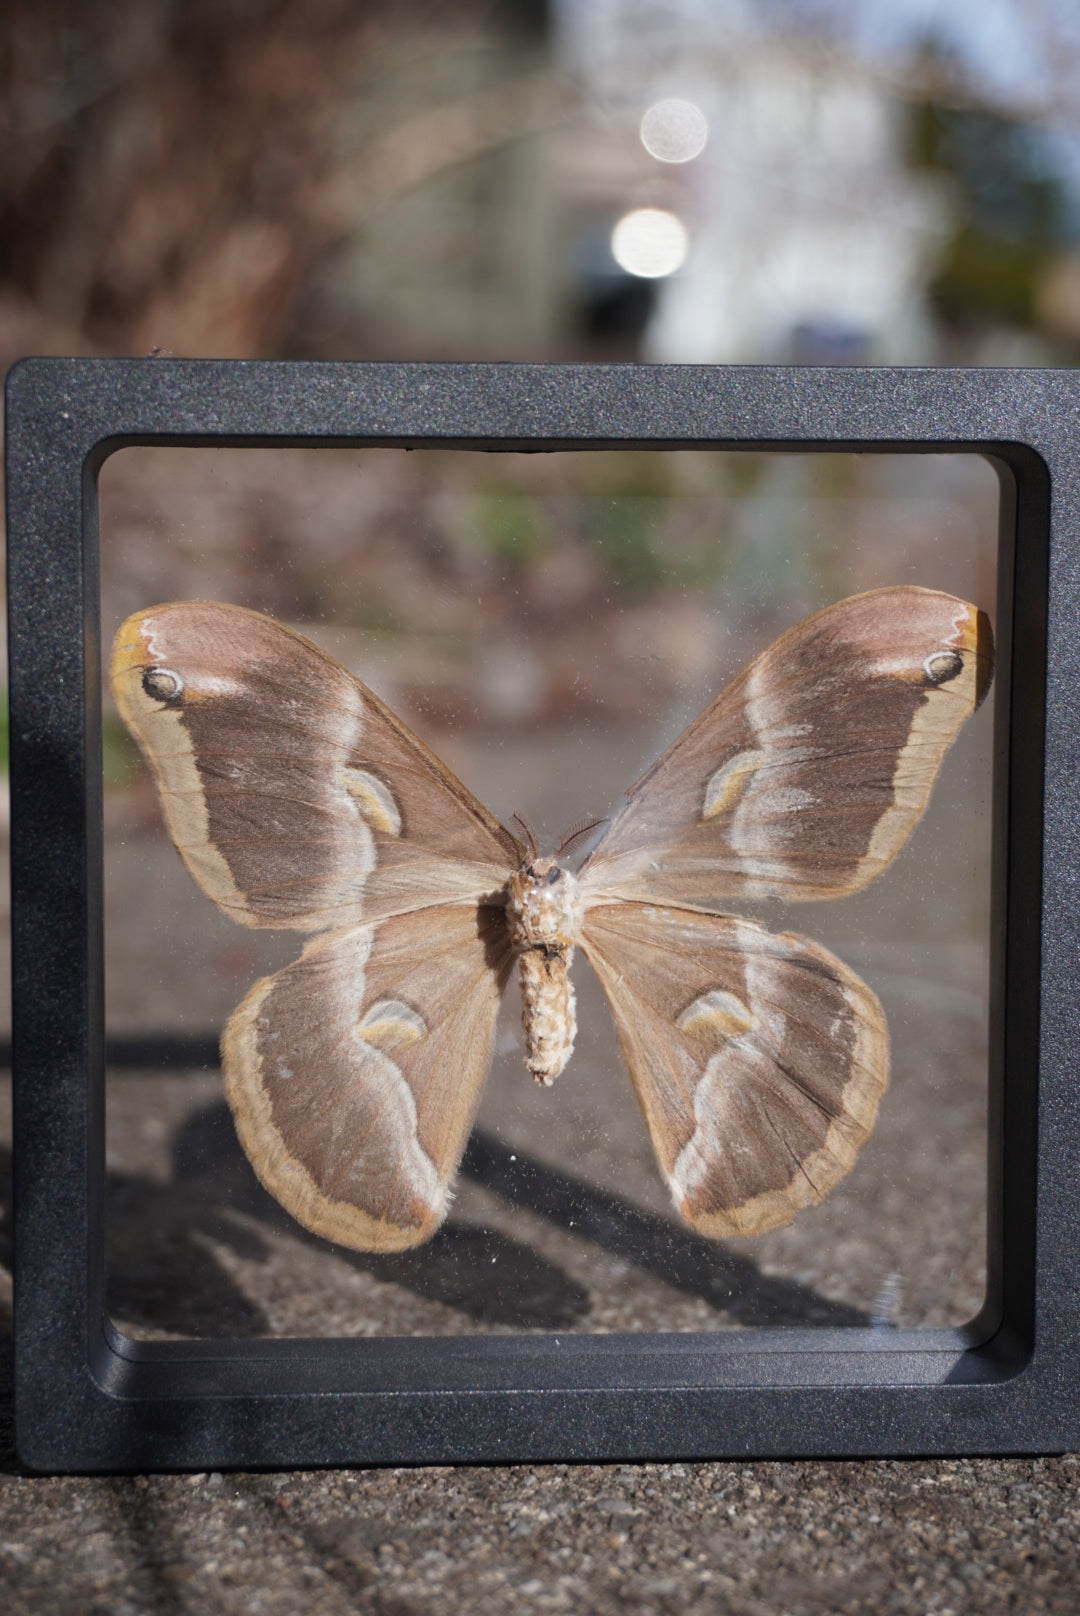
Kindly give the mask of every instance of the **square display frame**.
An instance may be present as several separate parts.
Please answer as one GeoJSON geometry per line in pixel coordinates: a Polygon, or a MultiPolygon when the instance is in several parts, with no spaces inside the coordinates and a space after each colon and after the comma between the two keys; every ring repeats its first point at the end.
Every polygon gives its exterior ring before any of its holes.
{"type": "Polygon", "coordinates": [[[42,1471],[209,1469],[415,1463],[1026,1453],[1080,1448],[1080,764],[1080,374],[1074,371],[261,362],[257,361],[25,359],[8,374],[6,432],[11,719],[16,1441],[23,1462],[42,1471]],[[627,448],[983,454],[996,467],[1001,485],[995,730],[987,1301],[973,1325],[947,1330],[775,1326],[710,1334],[133,1341],[109,1322],[104,1295],[103,867],[97,475],[108,455],[129,445],[240,447],[422,447],[506,451],[627,448]]]}

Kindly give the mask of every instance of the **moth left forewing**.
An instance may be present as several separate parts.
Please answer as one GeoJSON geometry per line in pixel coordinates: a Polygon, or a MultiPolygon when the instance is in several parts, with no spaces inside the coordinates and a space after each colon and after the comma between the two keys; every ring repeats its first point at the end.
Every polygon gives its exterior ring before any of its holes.
{"type": "Polygon", "coordinates": [[[324,1237],[361,1250],[390,1251],[417,1245],[431,1236],[445,1217],[453,1180],[470,1131],[491,1056],[496,1014],[511,962],[503,909],[472,905],[444,905],[316,938],[292,966],[256,983],[231,1019],[222,1044],[226,1090],[242,1144],[261,1182],[302,1225],[324,1237]]]}
{"type": "Polygon", "coordinates": [[[942,592],[897,587],[852,597],[801,622],[768,649],[706,709],[630,792],[628,804],[580,871],[589,898],[653,900],[716,909],[740,898],[822,899],[854,892],[872,880],[893,858],[919,819],[946,751],[989,686],[994,658],[989,623],[975,607],[942,592]]]}
{"type": "Polygon", "coordinates": [[[445,901],[482,896],[501,887],[521,856],[517,842],[387,706],[318,646],[264,615],[221,602],[179,602],[152,608],[129,617],[115,637],[111,676],[118,708],[150,763],[175,844],[201,888],[234,918],[249,926],[318,930],[335,928],[445,901]]]}
{"type": "Polygon", "coordinates": [[[623,1051],[661,1170],[679,1212],[694,1228],[711,1237],[758,1233],[785,1224],[802,1208],[820,1201],[849,1169],[871,1131],[888,1078],[888,1039],[882,1010],[873,992],[838,959],[804,937],[772,934],[744,920],[646,904],[617,902],[588,909],[581,943],[608,996],[623,1051]]]}

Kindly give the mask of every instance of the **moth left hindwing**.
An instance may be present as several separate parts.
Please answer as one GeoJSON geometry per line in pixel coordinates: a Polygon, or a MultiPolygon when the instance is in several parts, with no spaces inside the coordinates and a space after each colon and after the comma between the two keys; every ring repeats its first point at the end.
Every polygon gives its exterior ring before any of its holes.
{"type": "Polygon", "coordinates": [[[427,1239],[441,1223],[491,1059],[495,1018],[512,959],[500,910],[471,905],[443,905],[316,939],[292,966],[255,984],[229,1023],[223,1045],[227,1093],[241,1140],[264,1186],[306,1227],[343,1244],[367,1250],[399,1250],[427,1239]]]}

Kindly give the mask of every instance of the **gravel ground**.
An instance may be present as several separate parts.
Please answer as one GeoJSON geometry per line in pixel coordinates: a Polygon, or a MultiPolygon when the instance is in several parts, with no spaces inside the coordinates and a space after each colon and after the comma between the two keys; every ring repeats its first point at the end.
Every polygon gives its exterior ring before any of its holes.
{"type": "Polygon", "coordinates": [[[0,1587],[9,1616],[133,1616],[137,1613],[201,1613],[415,1616],[446,1612],[683,1613],[724,1616],[828,1616],[859,1612],[920,1616],[984,1612],[1073,1613],[1080,1602],[1076,1562],[1080,1459],[511,1467],[84,1479],[21,1477],[9,1462],[0,1478],[0,1587]]]}

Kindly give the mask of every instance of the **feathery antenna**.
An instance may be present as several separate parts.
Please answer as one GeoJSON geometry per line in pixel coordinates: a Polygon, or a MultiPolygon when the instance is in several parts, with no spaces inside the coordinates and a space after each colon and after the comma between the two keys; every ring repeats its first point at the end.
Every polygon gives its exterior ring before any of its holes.
{"type": "Polygon", "coordinates": [[[523,813],[514,810],[511,818],[520,828],[525,838],[531,858],[535,859],[538,855],[538,846],[536,838],[530,823],[523,813]]]}
{"type": "Polygon", "coordinates": [[[556,858],[560,857],[569,850],[577,842],[585,837],[605,822],[604,816],[590,816],[578,821],[563,837],[556,851],[556,858]]]}

